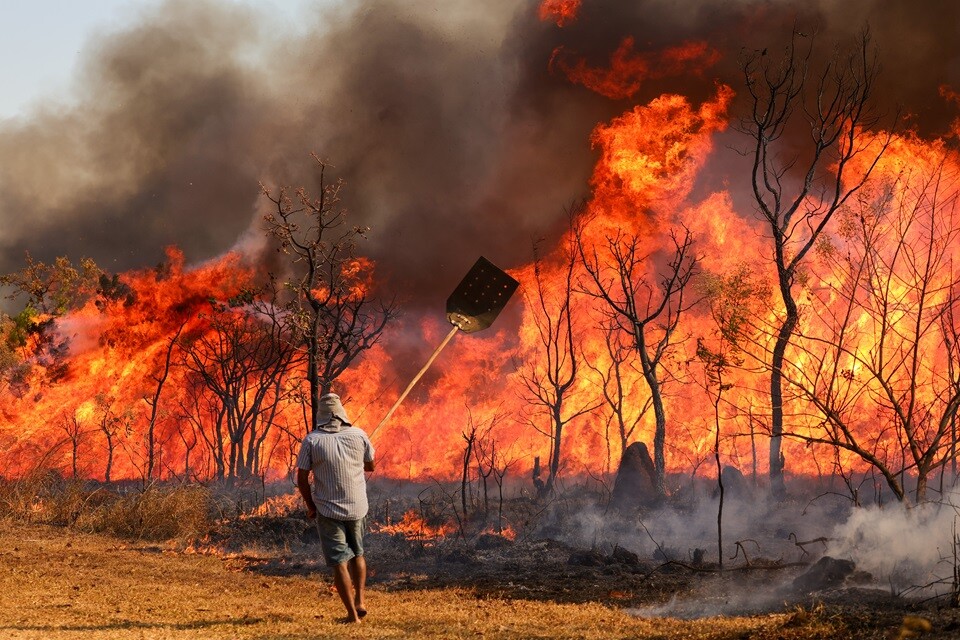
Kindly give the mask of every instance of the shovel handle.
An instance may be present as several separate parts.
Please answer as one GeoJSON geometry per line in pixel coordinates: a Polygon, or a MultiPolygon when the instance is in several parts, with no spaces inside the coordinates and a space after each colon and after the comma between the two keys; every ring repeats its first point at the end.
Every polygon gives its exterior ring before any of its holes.
{"type": "Polygon", "coordinates": [[[372,437],[390,418],[398,407],[445,347],[457,332],[459,329],[459,325],[454,325],[450,332],[446,336],[439,346],[435,350],[425,364],[407,386],[384,417],[374,429],[370,432],[369,437],[372,437]]]}

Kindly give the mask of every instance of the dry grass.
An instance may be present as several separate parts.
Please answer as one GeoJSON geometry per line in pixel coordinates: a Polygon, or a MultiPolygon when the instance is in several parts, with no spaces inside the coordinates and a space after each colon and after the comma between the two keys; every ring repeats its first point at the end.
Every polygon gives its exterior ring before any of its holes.
{"type": "Polygon", "coordinates": [[[566,605],[521,600],[481,599],[468,589],[386,591],[371,589],[368,605],[371,614],[361,626],[339,624],[342,609],[325,576],[308,578],[264,576],[237,570],[239,559],[179,554],[157,546],[123,544],[112,538],[42,525],[8,523],[0,527],[0,589],[4,594],[4,607],[0,608],[0,637],[14,639],[160,639],[175,638],[232,639],[401,638],[417,640],[431,638],[581,638],[586,640],[617,638],[703,639],[766,638],[795,639],[852,637],[840,622],[814,612],[691,621],[634,618],[622,611],[597,604],[566,605]]]}
{"type": "Polygon", "coordinates": [[[96,508],[81,512],[75,523],[78,529],[91,532],[104,532],[123,537],[141,540],[163,540],[188,537],[202,533],[210,526],[210,493],[201,486],[185,486],[173,488],[155,488],[105,501],[96,508]]]}
{"type": "Polygon", "coordinates": [[[21,522],[67,526],[86,532],[98,532],[139,540],[163,540],[193,536],[206,531],[211,521],[212,502],[209,490],[199,485],[156,487],[122,493],[117,490],[94,486],[84,482],[65,480],[54,472],[38,472],[18,480],[4,482],[0,487],[0,516],[21,522]]]}
{"type": "MultiPolygon", "coordinates": [[[[484,589],[467,581],[454,588],[426,588],[416,573],[419,560],[412,557],[397,580],[375,581],[367,602],[370,615],[362,625],[341,625],[342,609],[326,574],[303,577],[284,570],[279,576],[249,570],[254,564],[247,555],[197,555],[178,552],[185,540],[210,529],[210,513],[216,509],[208,491],[201,487],[156,487],[127,494],[64,480],[55,474],[40,474],[0,486],[0,589],[4,594],[4,606],[0,608],[0,639],[200,639],[303,640],[321,638],[453,638],[706,639],[769,639],[788,640],[914,637],[948,637],[960,624],[947,615],[934,625],[910,625],[895,614],[880,616],[868,609],[840,611],[817,607],[767,615],[713,618],[690,621],[662,618],[639,618],[617,607],[593,602],[570,604],[524,598],[522,590],[484,589]],[[144,542],[168,540],[161,545],[144,542]]],[[[296,497],[282,496],[264,503],[255,515],[281,517],[297,507],[296,497]]],[[[587,601],[597,585],[579,583],[573,576],[569,588],[584,592],[587,601]]],[[[375,573],[378,558],[369,559],[375,573]]],[[[543,581],[540,571],[533,579],[543,581]]]]}

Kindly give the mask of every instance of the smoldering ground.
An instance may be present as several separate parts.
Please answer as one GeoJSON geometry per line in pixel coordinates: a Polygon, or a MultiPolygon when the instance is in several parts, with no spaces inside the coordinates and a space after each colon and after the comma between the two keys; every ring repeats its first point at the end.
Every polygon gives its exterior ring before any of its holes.
{"type": "Polygon", "coordinates": [[[723,508],[723,569],[719,567],[717,524],[719,499],[713,488],[703,485],[664,505],[628,515],[604,508],[580,508],[569,513],[555,508],[553,520],[547,519],[544,532],[579,548],[589,548],[609,556],[620,548],[636,554],[652,570],[702,572],[702,579],[687,593],[675,595],[665,603],[633,609],[636,616],[694,618],[722,615],[747,615],[780,611],[818,601],[869,600],[878,602],[901,597],[913,600],[943,599],[950,596],[955,565],[954,536],[960,516],[960,496],[948,494],[941,500],[909,508],[892,500],[882,505],[855,507],[849,498],[833,492],[811,491],[808,497],[781,503],[768,500],[763,491],[725,497],[723,508]],[[841,574],[830,563],[842,564],[841,574]]]}
{"type": "Polygon", "coordinates": [[[405,292],[413,306],[449,290],[479,252],[508,267],[529,261],[531,241],[562,229],[568,204],[586,195],[593,156],[588,136],[594,125],[665,91],[683,91],[695,99],[709,94],[718,80],[737,87],[736,57],[741,48],[781,47],[792,29],[820,30],[824,42],[845,37],[869,20],[886,69],[878,92],[888,104],[903,103],[913,125],[928,133],[942,133],[957,107],[939,96],[939,86],[958,87],[958,6],[945,0],[918,5],[904,2],[703,2],[691,3],[585,1],[579,19],[564,29],[538,19],[535,3],[407,2],[383,0],[307,6],[299,24],[281,23],[259,8],[213,1],[169,0],[146,9],[120,30],[95,34],[86,45],[80,73],[59,101],[49,100],[23,116],[0,123],[0,273],[19,268],[26,250],[41,260],[89,255],[111,272],[150,266],[161,260],[165,245],[180,245],[190,261],[202,261],[259,232],[263,204],[258,183],[316,186],[309,153],[317,151],[346,182],[344,203],[359,222],[374,227],[365,251],[378,262],[379,273],[405,292]],[[573,84],[547,63],[557,46],[602,68],[625,36],[633,37],[640,52],[701,38],[723,54],[716,66],[702,73],[645,80],[631,99],[611,101],[573,84]]]}

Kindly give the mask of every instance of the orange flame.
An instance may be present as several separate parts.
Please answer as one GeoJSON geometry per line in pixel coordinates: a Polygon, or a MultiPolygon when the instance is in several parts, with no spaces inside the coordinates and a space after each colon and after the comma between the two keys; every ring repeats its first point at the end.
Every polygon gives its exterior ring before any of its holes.
{"type": "MultiPolygon", "coordinates": [[[[252,284],[254,271],[235,253],[186,269],[181,254],[171,249],[166,269],[128,272],[119,278],[134,294],[131,299],[88,305],[56,320],[60,337],[70,340],[66,374],[52,380],[48,365],[38,362],[17,388],[0,394],[0,458],[6,475],[19,475],[43,463],[67,471],[77,459],[79,476],[103,478],[108,447],[112,447],[114,478],[137,478],[142,474],[148,408],[162,358],[178,329],[201,335],[210,330],[208,298],[227,299],[252,284]]],[[[664,94],[596,126],[589,141],[598,154],[586,210],[585,244],[600,245],[618,230],[636,235],[650,248],[648,280],[656,282],[655,265],[670,228],[681,224],[693,232],[704,271],[727,275],[746,265],[760,278],[770,279],[769,251],[763,230],[749,212],[738,211],[733,194],[724,186],[711,193],[695,193],[694,186],[716,154],[716,137],[727,129],[733,90],[720,84],[713,97],[698,105],[681,95],[664,94]]],[[[467,425],[485,425],[486,464],[510,469],[510,475],[529,474],[535,457],[547,458],[550,443],[530,422],[517,364],[536,360],[541,348],[533,310],[517,301],[486,333],[456,338],[393,419],[375,438],[379,472],[393,478],[452,478],[461,471],[467,425]]],[[[696,338],[711,339],[717,332],[708,312],[702,309],[685,315],[676,333],[685,337],[667,363],[673,377],[664,399],[669,425],[666,461],[669,471],[703,473],[716,425],[695,351],[696,338]]],[[[405,343],[413,335],[425,345],[437,345],[450,328],[438,317],[414,319],[371,349],[342,376],[345,404],[358,426],[372,428],[404,386],[410,352],[424,350],[405,343]]],[[[625,38],[614,53],[608,69],[595,69],[557,49],[550,63],[574,81],[615,100],[633,97],[647,78],[699,72],[715,62],[718,54],[699,42],[657,53],[635,53],[633,39],[625,38]]],[[[877,192],[864,191],[863,197],[898,202],[906,209],[926,206],[921,179],[943,166],[945,176],[960,176],[960,158],[941,141],[906,135],[895,138],[871,178],[877,192]]],[[[770,410],[765,377],[747,370],[730,372],[730,403],[723,406],[723,457],[743,469],[766,472],[763,437],[770,410]]],[[[185,372],[174,367],[155,424],[161,477],[211,477],[212,465],[203,433],[191,432],[183,412],[193,401],[185,372]]],[[[562,446],[563,474],[613,471],[620,453],[610,430],[610,410],[601,408],[568,424],[562,446]]],[[[816,323],[818,310],[828,315],[843,303],[839,293],[850,276],[835,269],[837,250],[846,241],[839,227],[811,259],[804,274],[809,341],[830,339],[825,322],[816,323]]],[[[611,368],[597,300],[579,295],[574,311],[579,347],[590,368],[571,390],[571,407],[591,404],[602,385],[597,373],[611,368]]],[[[272,429],[263,443],[263,470],[271,478],[289,473],[305,424],[295,387],[270,420],[272,429]]],[[[864,468],[852,454],[787,442],[784,446],[789,470],[816,475],[836,462],[847,468],[864,468]]],[[[870,385],[851,407],[858,435],[875,438],[876,451],[901,451],[891,430],[878,427],[878,409],[868,401],[879,391],[870,385]]],[[[628,366],[623,373],[629,409],[638,421],[630,441],[653,442],[653,416],[640,413],[648,395],[640,372],[628,366]]],[[[923,360],[920,401],[935,403],[935,376],[948,368],[942,340],[918,344],[923,360]]],[[[452,534],[453,525],[430,525],[409,511],[400,522],[378,530],[423,539],[452,534]]],[[[860,307],[850,324],[858,331],[857,354],[877,349],[878,320],[860,307]]],[[[569,25],[581,3],[547,0],[540,5],[541,17],[569,25]]],[[[539,274],[550,291],[562,286],[559,251],[545,250],[539,274]]],[[[373,287],[371,262],[359,259],[349,270],[357,296],[373,287]]],[[[820,428],[817,416],[799,401],[789,427],[801,433],[820,428]]],[[[537,274],[531,263],[510,270],[525,290],[532,290],[537,274]]],[[[751,320],[771,324],[782,311],[765,299],[751,320]]],[[[906,271],[897,273],[897,299],[909,300],[916,285],[906,271]]],[[[937,278],[926,304],[944,304],[948,286],[937,278]]],[[[937,201],[957,201],[957,180],[944,180],[937,201]]],[[[790,356],[797,369],[812,365],[812,355],[798,348],[790,356]]],[[[863,379],[862,364],[842,362],[851,381],[863,379]]],[[[912,319],[907,312],[885,320],[900,330],[912,319]]],[[[760,361],[770,346],[761,339],[750,347],[760,361]]],[[[950,245],[948,258],[960,258],[960,248],[950,245]]],[[[863,211],[845,210],[849,224],[863,211]]],[[[958,99],[949,88],[942,89],[945,99],[958,99]]],[[[206,416],[201,432],[217,417],[206,416]]]]}
{"type": "MultiPolygon", "coordinates": [[[[948,85],[944,84],[939,87],[939,94],[946,100],[960,106],[960,93],[956,92],[948,85]]],[[[960,136],[960,116],[959,116],[953,120],[951,125],[953,136],[960,136]]]]}
{"type": "Polygon", "coordinates": [[[691,42],[656,53],[634,53],[634,39],[626,36],[613,54],[608,68],[591,68],[582,58],[570,63],[568,52],[562,47],[555,49],[551,58],[550,66],[564,72],[570,81],[583,86],[601,95],[615,100],[631,98],[637,93],[644,81],[687,73],[700,74],[719,60],[719,52],[710,48],[705,42],[691,42]]]}
{"type": "Polygon", "coordinates": [[[509,525],[505,525],[501,530],[497,531],[495,528],[491,527],[485,530],[482,534],[489,535],[499,536],[507,540],[514,541],[516,540],[517,534],[515,530],[509,525]]]}
{"type": "Polygon", "coordinates": [[[543,21],[553,20],[559,27],[563,27],[576,21],[582,0],[542,0],[538,11],[540,20],[543,21]]]}
{"type": "Polygon", "coordinates": [[[402,535],[409,540],[433,540],[448,536],[456,531],[456,526],[450,523],[433,526],[429,524],[413,510],[408,510],[399,522],[392,524],[373,524],[371,530],[376,533],[382,533],[402,535]]]}

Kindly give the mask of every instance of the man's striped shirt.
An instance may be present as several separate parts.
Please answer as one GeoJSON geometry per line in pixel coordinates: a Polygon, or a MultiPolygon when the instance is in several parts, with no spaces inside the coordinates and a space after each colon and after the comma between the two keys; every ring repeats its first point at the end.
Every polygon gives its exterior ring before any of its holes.
{"type": "Polygon", "coordinates": [[[297,462],[298,469],[312,470],[314,479],[312,494],[318,513],[326,517],[339,520],[358,520],[367,515],[368,507],[364,469],[364,462],[372,462],[374,458],[374,449],[366,433],[358,428],[349,426],[335,432],[331,432],[320,429],[312,431],[303,439],[297,462]]]}

